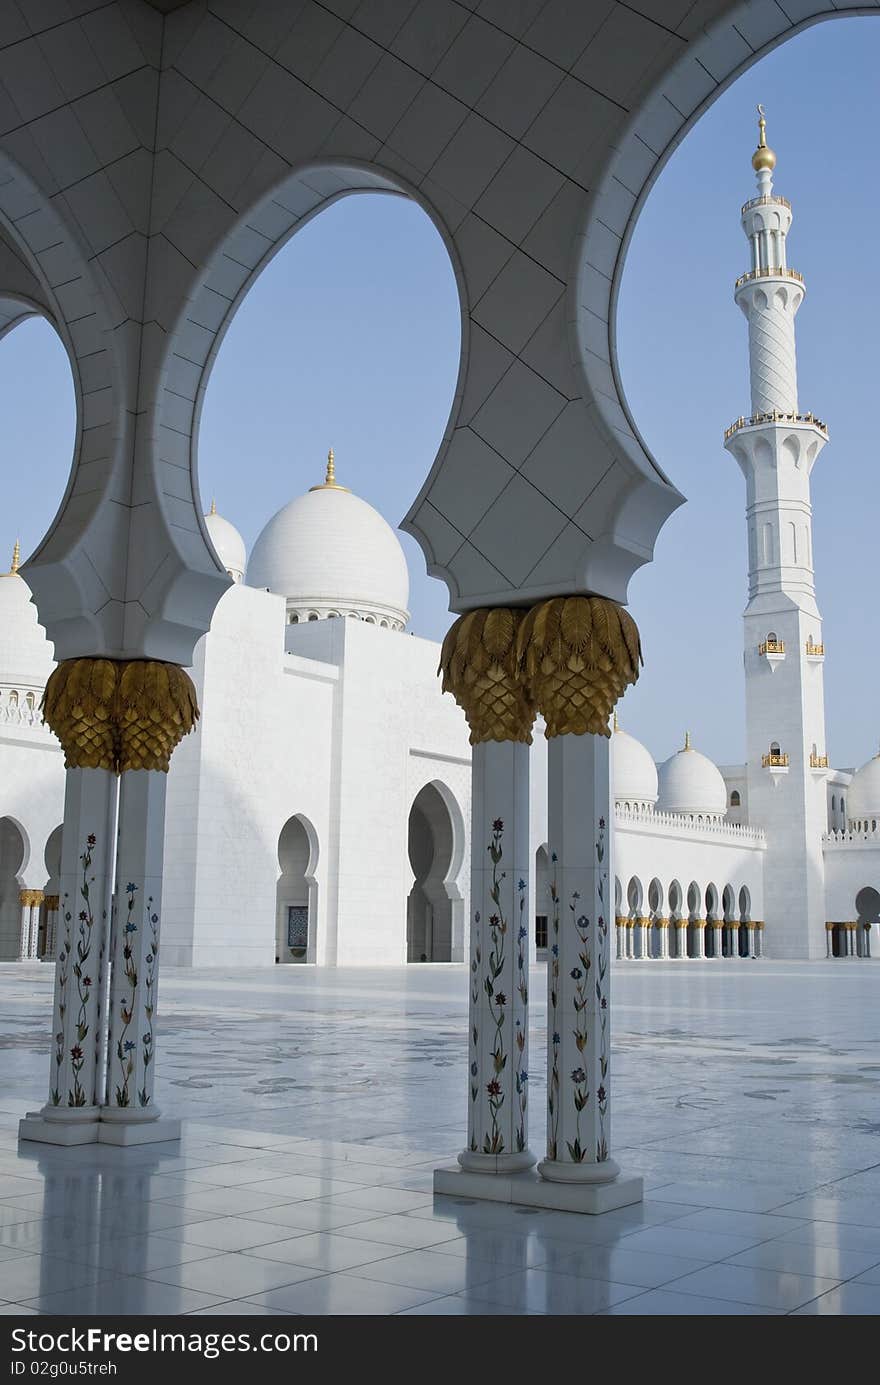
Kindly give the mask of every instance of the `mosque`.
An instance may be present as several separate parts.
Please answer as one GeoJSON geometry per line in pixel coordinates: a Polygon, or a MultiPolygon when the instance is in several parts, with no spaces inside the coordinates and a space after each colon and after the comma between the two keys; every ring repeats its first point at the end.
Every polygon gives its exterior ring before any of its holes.
{"type": "MultiPolygon", "coordinates": [[[[231,582],[197,648],[191,672],[204,717],[175,755],[168,775],[162,955],[169,965],[391,965],[406,962],[463,962],[468,954],[471,750],[460,710],[439,688],[439,645],[407,633],[408,573],[400,541],[378,512],[337,480],[331,451],[324,480],[271,517],[249,555],[235,526],[212,508],[205,525],[231,582]]],[[[857,771],[831,767],[826,747],[823,689],[825,650],[812,566],[810,472],[829,435],[823,422],[798,406],[794,323],[805,292],[803,277],[786,263],[791,207],[771,186],[775,161],[762,123],[753,162],[759,190],[740,213],[752,263],[735,284],[735,300],[748,320],[752,408],[728,429],[723,440],[746,480],[749,569],[744,627],[747,763],[716,766],[690,742],[658,767],[649,751],[614,721],[611,747],[617,958],[870,957],[871,924],[880,924],[880,755],[857,771]]],[[[0,584],[0,961],[55,957],[65,776],[61,747],[42,719],[39,703],[55,661],[19,567],[18,547],[0,584]]],[[[531,749],[532,952],[546,956],[551,897],[547,836],[547,742],[537,733],[531,749]]]]}

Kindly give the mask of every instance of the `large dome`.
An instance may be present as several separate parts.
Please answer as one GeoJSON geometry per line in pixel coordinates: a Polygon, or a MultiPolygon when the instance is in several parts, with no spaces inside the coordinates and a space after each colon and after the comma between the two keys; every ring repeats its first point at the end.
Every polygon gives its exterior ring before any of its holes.
{"type": "Polygon", "coordinates": [[[36,608],[32,602],[30,588],[18,572],[18,546],[17,544],[10,573],[0,575],[0,684],[41,690],[54,666],[53,647],[38,622],[36,608]]]}
{"type": "Polygon", "coordinates": [[[287,504],[270,520],[256,540],[248,565],[248,585],[285,596],[290,622],[349,615],[402,630],[408,619],[409,575],[402,547],[394,531],[375,509],[336,482],[333,455],[331,451],[325,482],[287,504]]]}
{"type": "Polygon", "coordinates": [[[223,566],[234,581],[239,583],[243,581],[246,568],[246,546],[240,532],[228,521],[217,513],[216,506],[212,501],[211,510],[204,518],[212,544],[223,566]]]}
{"type": "Polygon", "coordinates": [[[619,728],[615,717],[611,746],[611,769],[612,791],[615,801],[642,808],[655,805],[658,795],[658,775],[654,760],[647,748],[635,738],[619,728]]]}
{"type": "Polygon", "coordinates": [[[713,762],[691,747],[689,734],[683,748],[659,766],[659,807],[662,811],[686,815],[720,818],[726,813],[727,795],[725,782],[720,772],[713,762]]]}
{"type": "Polygon", "coordinates": [[[880,754],[861,767],[852,778],[848,791],[847,806],[847,818],[852,825],[864,824],[880,820],[880,754]]]}

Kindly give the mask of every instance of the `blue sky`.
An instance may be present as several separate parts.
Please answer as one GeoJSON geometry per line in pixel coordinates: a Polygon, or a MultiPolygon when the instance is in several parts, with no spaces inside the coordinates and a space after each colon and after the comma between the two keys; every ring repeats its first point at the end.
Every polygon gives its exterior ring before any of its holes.
{"type": "MultiPolygon", "coordinates": [[[[754,191],[755,103],[767,106],[769,141],[779,154],[775,187],[795,204],[788,262],[807,276],[807,298],[798,318],[800,403],[828,421],[832,439],[813,472],[814,560],[828,652],[825,667],[829,754],[838,765],[860,764],[877,750],[880,655],[873,616],[878,518],[877,448],[872,406],[878,373],[876,227],[880,218],[877,142],[880,22],[866,17],[817,25],[770,54],[723,94],[675,152],[643,209],[629,253],[621,291],[618,338],[623,382],[634,417],[655,457],[689,500],[662,530],[653,562],[631,584],[631,608],[642,632],[647,667],[620,707],[621,721],[662,759],[680,745],[688,726],[698,747],[722,763],[744,755],[741,613],[746,597],[745,483],[721,445],[723,428],[749,406],[746,325],[732,298],[733,281],[748,265],[738,208],[754,191]]],[[[243,303],[218,356],[206,398],[199,445],[201,497],[236,523],[250,546],[274,510],[321,478],[327,447],[335,447],[338,476],[398,524],[433,460],[447,420],[457,373],[459,342],[458,306],[452,272],[439,236],[419,208],[401,199],[357,195],[337,204],[303,229],[269,266],[243,303]]],[[[0,566],[19,532],[25,552],[33,550],[52,518],[70,462],[74,404],[66,358],[49,328],[34,321],[0,343],[0,411],[4,433],[4,504],[0,518],[0,566]]],[[[402,535],[410,566],[415,633],[439,639],[449,622],[446,588],[426,576],[420,549],[402,535]]]]}

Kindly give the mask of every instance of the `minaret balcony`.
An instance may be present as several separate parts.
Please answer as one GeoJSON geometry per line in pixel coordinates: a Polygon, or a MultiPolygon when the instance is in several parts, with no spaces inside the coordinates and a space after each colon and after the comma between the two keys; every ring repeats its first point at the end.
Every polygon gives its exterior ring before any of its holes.
{"type": "Polygon", "coordinates": [[[741,416],[725,430],[724,437],[725,443],[740,429],[771,423],[806,424],[817,429],[827,441],[828,435],[828,426],[811,412],[803,414],[774,410],[769,412],[760,413],[749,417],[741,416]]]}
{"type": "Polygon", "coordinates": [[[758,654],[766,663],[772,672],[778,664],[785,660],[785,641],[769,637],[758,646],[758,654]]]}
{"type": "Polygon", "coordinates": [[[810,754],[809,763],[811,770],[816,771],[823,771],[828,770],[829,766],[828,754],[820,755],[814,752],[810,754]]]}
{"type": "Polygon", "coordinates": [[[781,205],[791,210],[791,203],[787,198],[774,194],[772,195],[763,195],[755,197],[743,204],[740,215],[744,215],[750,210],[756,207],[766,205],[781,205]]]}
{"type": "Polygon", "coordinates": [[[789,753],[771,752],[762,755],[762,767],[778,770],[788,770],[790,763],[789,753]]]}
{"type": "Polygon", "coordinates": [[[805,645],[805,650],[806,656],[809,661],[818,663],[824,661],[825,652],[824,643],[814,643],[809,638],[805,645]]]}
{"type": "Polygon", "coordinates": [[[735,283],[735,291],[747,283],[760,279],[769,278],[777,278],[790,279],[804,285],[804,277],[800,272],[787,268],[779,267],[777,268],[760,268],[751,270],[738,277],[735,283]]]}

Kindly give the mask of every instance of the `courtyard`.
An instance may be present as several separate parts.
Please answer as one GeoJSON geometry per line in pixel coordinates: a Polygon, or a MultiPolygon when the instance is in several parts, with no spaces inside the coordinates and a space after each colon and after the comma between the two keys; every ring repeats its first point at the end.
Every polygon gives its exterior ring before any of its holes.
{"type": "MultiPolygon", "coordinates": [[[[851,962],[790,963],[745,960],[624,963],[613,968],[612,1152],[625,1171],[645,1176],[645,1203],[596,1218],[432,1196],[432,1169],[454,1161],[464,1139],[467,990],[464,967],[163,971],[156,1097],[163,1114],[184,1118],[181,1142],[137,1147],[17,1145],[17,1120],[45,1101],[53,968],[38,963],[0,966],[0,1314],[872,1314],[880,1311],[880,969],[851,962]]],[[[544,968],[533,971],[530,1073],[531,1149],[544,1153],[544,968]]]]}

